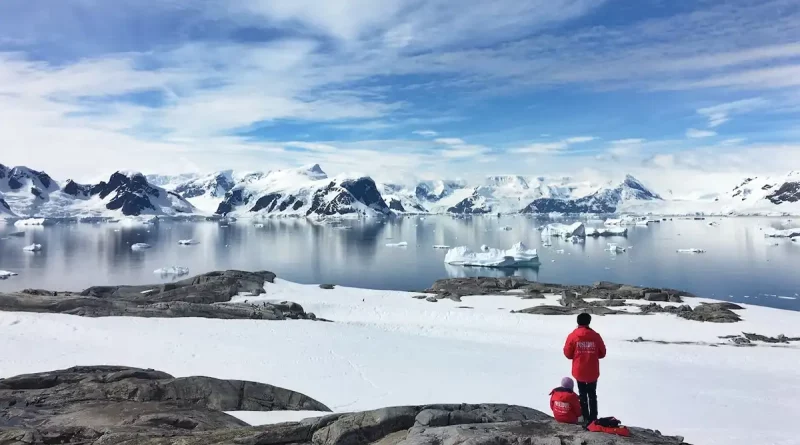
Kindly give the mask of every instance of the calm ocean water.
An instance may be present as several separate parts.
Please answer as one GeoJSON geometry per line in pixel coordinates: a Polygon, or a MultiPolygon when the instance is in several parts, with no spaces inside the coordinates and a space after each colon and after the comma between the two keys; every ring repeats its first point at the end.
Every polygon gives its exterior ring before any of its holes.
{"type": "MultiPolygon", "coordinates": [[[[644,227],[631,227],[627,238],[589,238],[582,244],[552,240],[552,247],[542,247],[538,228],[543,222],[521,216],[456,219],[445,217],[407,217],[381,223],[349,222],[346,228],[318,225],[296,219],[265,220],[264,227],[256,227],[252,222],[240,221],[224,227],[214,222],[190,223],[163,223],[157,226],[121,227],[116,224],[69,224],[24,228],[25,236],[0,240],[0,268],[20,275],[0,282],[0,291],[34,288],[77,290],[96,284],[143,284],[169,280],[153,273],[155,269],[173,265],[188,267],[192,274],[227,268],[274,271],[280,278],[303,283],[330,283],[355,287],[421,291],[440,278],[466,276],[518,276],[545,282],[584,284],[600,280],[684,289],[706,297],[800,311],[800,274],[796,273],[800,258],[800,245],[789,240],[765,239],[760,228],[792,225],[784,218],[718,218],[701,221],[676,219],[644,227]],[[542,265],[537,269],[499,270],[453,267],[443,264],[445,251],[433,249],[433,245],[508,248],[519,241],[539,250],[542,265]],[[605,251],[607,241],[631,248],[625,253],[613,255],[605,251]],[[679,254],[675,250],[685,248],[705,248],[706,254],[679,254]],[[32,243],[43,244],[42,252],[25,252],[21,248],[32,243]],[[133,243],[149,243],[153,248],[139,252],[130,250],[133,243]],[[196,239],[199,245],[178,246],[178,239],[196,239]],[[408,248],[387,248],[386,243],[408,242],[408,248]]],[[[0,237],[21,228],[0,225],[0,237]]],[[[600,226],[599,221],[586,226],[600,226]]]]}

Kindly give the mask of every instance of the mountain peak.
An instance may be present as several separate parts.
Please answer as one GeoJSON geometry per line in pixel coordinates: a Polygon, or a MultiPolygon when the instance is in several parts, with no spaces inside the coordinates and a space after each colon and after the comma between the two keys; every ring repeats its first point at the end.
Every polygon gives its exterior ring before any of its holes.
{"type": "Polygon", "coordinates": [[[302,166],[300,170],[309,176],[315,178],[324,179],[328,177],[325,171],[324,172],[319,164],[314,164],[312,165],[308,165],[303,167],[302,166]]]}

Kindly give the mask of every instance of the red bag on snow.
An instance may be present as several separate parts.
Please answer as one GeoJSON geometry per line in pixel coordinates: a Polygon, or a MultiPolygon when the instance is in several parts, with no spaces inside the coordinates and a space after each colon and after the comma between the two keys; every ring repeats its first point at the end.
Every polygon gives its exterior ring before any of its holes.
{"type": "Polygon", "coordinates": [[[625,437],[630,437],[630,432],[628,428],[624,426],[622,426],[620,421],[613,417],[609,417],[596,420],[590,423],[587,428],[590,432],[599,432],[617,435],[625,437]]]}

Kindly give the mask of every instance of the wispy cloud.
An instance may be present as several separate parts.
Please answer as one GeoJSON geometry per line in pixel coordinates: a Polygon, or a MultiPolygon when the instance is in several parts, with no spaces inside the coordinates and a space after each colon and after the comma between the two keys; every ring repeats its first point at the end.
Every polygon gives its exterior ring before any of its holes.
{"type": "Polygon", "coordinates": [[[732,115],[748,113],[767,106],[770,102],[762,98],[752,98],[725,103],[709,107],[698,109],[697,113],[707,118],[709,128],[715,128],[729,121],[732,115]]]}
{"type": "Polygon", "coordinates": [[[641,144],[647,141],[645,140],[647,139],[637,138],[626,138],[628,139],[623,139],[615,140],[611,141],[612,144],[617,145],[634,145],[641,144]]]}
{"type": "Polygon", "coordinates": [[[718,134],[714,131],[706,130],[702,130],[691,128],[685,132],[687,138],[695,139],[712,137],[718,134]]]}
{"type": "Polygon", "coordinates": [[[569,137],[558,141],[546,142],[539,142],[530,144],[520,147],[511,149],[510,152],[517,154],[556,154],[561,153],[568,149],[572,145],[585,143],[597,140],[597,137],[587,136],[579,136],[575,137],[569,137]]]}
{"type": "Polygon", "coordinates": [[[413,132],[413,134],[425,137],[434,137],[438,135],[438,132],[430,130],[418,130],[413,132]]]}

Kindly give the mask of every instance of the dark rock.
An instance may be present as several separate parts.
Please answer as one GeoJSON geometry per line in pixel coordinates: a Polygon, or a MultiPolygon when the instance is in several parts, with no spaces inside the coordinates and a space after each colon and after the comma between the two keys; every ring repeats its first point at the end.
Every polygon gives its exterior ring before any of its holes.
{"type": "Polygon", "coordinates": [[[650,301],[666,302],[670,300],[670,298],[668,294],[661,292],[646,292],[644,298],[645,300],[650,301]]]}
{"type": "Polygon", "coordinates": [[[265,283],[274,281],[275,275],[270,272],[247,272],[230,270],[219,272],[212,272],[172,283],[143,286],[95,286],[76,294],[43,290],[28,290],[18,293],[0,293],[0,310],[30,312],[59,313],[91,317],[124,316],[153,317],[194,317],[228,319],[258,319],[267,320],[310,319],[301,306],[292,302],[252,304],[230,302],[231,297],[240,293],[263,294],[265,283]]]}
{"type": "Polygon", "coordinates": [[[372,411],[332,415],[295,422],[257,427],[233,427],[202,431],[172,428],[134,427],[112,427],[99,431],[88,428],[68,427],[44,430],[9,429],[0,433],[0,442],[26,439],[28,444],[63,443],[94,445],[164,445],[178,443],[185,445],[216,444],[264,445],[292,444],[297,445],[389,445],[496,444],[502,445],[519,444],[541,445],[558,444],[611,445],[680,445],[684,440],[680,437],[663,436],[658,432],[631,427],[631,438],[587,432],[578,425],[561,424],[543,413],[529,408],[504,405],[430,405],[384,408],[372,411]]]}
{"type": "Polygon", "coordinates": [[[650,313],[670,313],[675,314],[682,318],[689,320],[718,323],[728,323],[741,321],[739,315],[724,307],[727,303],[702,304],[693,309],[689,305],[675,306],[661,306],[654,303],[653,304],[641,306],[641,313],[645,314],[650,313]]]}
{"type": "Polygon", "coordinates": [[[716,303],[702,303],[701,305],[716,309],[739,310],[744,310],[744,308],[738,304],[727,302],[718,302],[716,303]]]}
{"type": "Polygon", "coordinates": [[[575,293],[567,290],[562,292],[562,296],[559,302],[562,306],[573,308],[584,308],[589,306],[589,304],[575,293]]]}
{"type": "Polygon", "coordinates": [[[159,429],[199,431],[222,428],[242,427],[247,425],[222,411],[246,410],[252,411],[293,410],[330,411],[325,405],[300,393],[260,383],[199,377],[176,378],[159,371],[113,366],[82,366],[57,371],[23,375],[0,380],[0,406],[6,407],[0,417],[0,428],[7,427],[27,428],[82,427],[102,428],[119,426],[147,429],[159,429]]]}
{"type": "Polygon", "coordinates": [[[426,301],[431,302],[438,302],[438,299],[436,297],[432,296],[426,298],[426,301]]]}
{"type": "Polygon", "coordinates": [[[800,341],[800,337],[788,337],[782,334],[781,334],[776,337],[771,337],[753,333],[743,333],[744,338],[749,341],[758,341],[762,342],[775,344],[780,343],[784,343],[784,344],[792,342],[800,341]]]}
{"type": "Polygon", "coordinates": [[[543,315],[577,315],[581,313],[588,313],[594,315],[608,315],[625,313],[599,306],[591,306],[582,308],[558,306],[552,306],[544,305],[511,312],[513,313],[517,313],[543,315]]]}
{"type": "Polygon", "coordinates": [[[335,285],[331,284],[321,284],[318,286],[322,289],[329,290],[333,290],[335,287],[335,285]]]}
{"type": "Polygon", "coordinates": [[[637,286],[623,285],[614,292],[617,297],[621,299],[639,299],[643,298],[645,293],[645,289],[637,286]]]}
{"type": "Polygon", "coordinates": [[[421,300],[426,299],[429,297],[425,295],[416,295],[412,297],[412,298],[421,300]]]}
{"type": "Polygon", "coordinates": [[[673,294],[669,296],[669,302],[678,303],[682,303],[684,302],[683,298],[679,295],[675,294],[673,294]]]}
{"type": "Polygon", "coordinates": [[[619,289],[624,285],[620,284],[614,283],[611,282],[601,281],[593,284],[594,289],[608,290],[615,291],[619,289]]]}

